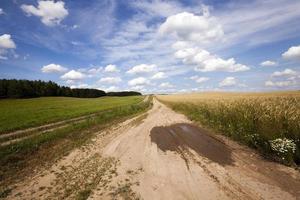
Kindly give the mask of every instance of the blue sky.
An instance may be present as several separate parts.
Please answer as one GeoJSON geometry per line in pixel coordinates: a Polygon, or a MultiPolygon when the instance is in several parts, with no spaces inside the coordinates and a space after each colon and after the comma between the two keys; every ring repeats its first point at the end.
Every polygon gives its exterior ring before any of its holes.
{"type": "Polygon", "coordinates": [[[168,1],[158,0],[148,1],[134,0],[130,1],[120,0],[90,0],[41,1],[35,0],[0,0],[0,78],[31,79],[52,80],[61,85],[83,88],[99,88],[107,91],[128,90],[136,90],[145,93],[162,93],[212,91],[255,91],[288,90],[300,89],[300,1],[290,0],[254,0],[250,1],[228,0],[198,1],[194,0],[176,1],[168,1]]]}

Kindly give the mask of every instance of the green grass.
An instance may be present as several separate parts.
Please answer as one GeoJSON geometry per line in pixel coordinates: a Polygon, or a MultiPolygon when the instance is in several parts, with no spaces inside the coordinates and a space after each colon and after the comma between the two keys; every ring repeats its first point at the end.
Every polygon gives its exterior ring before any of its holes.
{"type": "Polygon", "coordinates": [[[0,134],[11,131],[21,129],[37,126],[49,123],[72,118],[93,113],[120,106],[128,105],[133,104],[140,102],[143,98],[142,96],[132,96],[130,97],[118,97],[86,98],[57,97],[48,97],[25,99],[10,99],[0,100],[0,134]]]}
{"type": "Polygon", "coordinates": [[[107,127],[143,112],[150,108],[152,104],[150,101],[144,102],[142,101],[138,103],[111,108],[105,112],[99,113],[92,117],[79,122],[70,124],[66,127],[58,129],[42,134],[36,135],[33,137],[25,139],[17,143],[0,147],[0,194],[2,193],[6,194],[7,188],[10,183],[18,180],[27,173],[31,174],[35,168],[46,165],[47,163],[51,163],[65,155],[73,149],[81,146],[87,142],[100,131],[107,127]]]}

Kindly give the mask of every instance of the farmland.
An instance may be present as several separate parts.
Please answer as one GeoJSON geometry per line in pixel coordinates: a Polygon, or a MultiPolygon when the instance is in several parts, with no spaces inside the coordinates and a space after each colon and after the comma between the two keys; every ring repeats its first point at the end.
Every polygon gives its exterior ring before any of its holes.
{"type": "Polygon", "coordinates": [[[60,97],[46,97],[26,99],[10,99],[0,100],[0,134],[11,131],[30,127],[42,125],[48,123],[59,121],[93,113],[98,112],[120,106],[128,105],[137,103],[142,101],[143,97],[135,96],[131,97],[121,97],[123,98],[115,97],[91,98],[82,98],[60,97]]]}
{"type": "MultiPolygon", "coordinates": [[[[191,102],[186,102],[183,97],[190,101],[190,95],[175,96],[173,95],[153,97],[133,97],[89,99],[68,99],[73,101],[72,107],[80,107],[81,101],[104,102],[108,100],[118,102],[124,101],[122,106],[119,102],[113,107],[98,109],[70,119],[62,118],[50,123],[43,123],[33,128],[27,128],[7,133],[3,132],[0,136],[0,196],[9,199],[122,199],[158,199],[163,196],[169,199],[200,199],[204,195],[212,199],[294,199],[299,193],[300,176],[297,169],[279,164],[264,158],[254,150],[231,140],[208,129],[198,126],[184,115],[174,111],[182,112],[192,119],[189,113],[193,110],[200,112],[198,108],[200,100],[204,102],[222,101],[235,111],[245,111],[232,105],[236,101],[246,100],[251,102],[255,100],[265,101],[270,104],[264,94],[262,98],[252,94],[234,96],[225,93],[226,98],[221,98],[219,94],[214,94],[213,97],[197,98],[191,102]],[[250,177],[253,184],[244,184],[250,177]],[[263,190],[256,185],[264,184],[263,190]],[[176,105],[173,110],[168,107],[176,105]],[[191,105],[188,111],[186,105],[191,105]]],[[[292,100],[300,96],[296,93],[275,95],[279,104],[284,96],[289,99],[287,108],[299,105],[292,100]]],[[[222,117],[228,120],[228,115],[236,116],[227,109],[222,117]]],[[[200,114],[195,112],[193,121],[199,122],[200,114]]],[[[237,124],[244,129],[243,123],[234,118],[237,124]]],[[[270,94],[270,101],[274,103],[274,94],[270,94]]],[[[252,104],[245,108],[253,106],[257,109],[259,104],[252,104]]],[[[67,104],[60,109],[68,109],[67,104]]],[[[206,115],[209,120],[216,119],[206,115]]],[[[285,135],[292,140],[292,136],[285,135]]],[[[29,99],[33,101],[41,99],[29,99]]],[[[273,103],[271,109],[275,109],[273,103]]]]}
{"type": "Polygon", "coordinates": [[[204,126],[212,129],[259,150],[264,154],[268,156],[270,155],[284,163],[300,163],[300,92],[274,92],[272,93],[208,93],[196,94],[174,95],[161,95],[157,98],[165,103],[173,109],[184,114],[194,121],[204,126]]]}
{"type": "Polygon", "coordinates": [[[108,97],[93,99],[84,99],[55,97],[17,100],[3,100],[0,107],[3,114],[1,117],[6,123],[1,122],[1,129],[6,131],[18,128],[29,127],[62,120],[84,115],[89,115],[75,121],[67,121],[66,123],[44,128],[46,130],[33,129],[15,132],[9,137],[4,137],[12,133],[2,133],[0,140],[0,161],[1,165],[0,174],[1,179],[0,186],[0,197],[7,191],[5,185],[15,180],[19,179],[27,173],[32,173],[33,169],[50,163],[58,159],[67,154],[73,149],[81,146],[92,139],[98,132],[110,126],[114,123],[119,123],[127,118],[132,117],[145,111],[151,107],[151,99],[147,97],[148,101],[143,101],[143,97],[108,97]],[[44,158],[47,154],[47,159],[44,158]]]}

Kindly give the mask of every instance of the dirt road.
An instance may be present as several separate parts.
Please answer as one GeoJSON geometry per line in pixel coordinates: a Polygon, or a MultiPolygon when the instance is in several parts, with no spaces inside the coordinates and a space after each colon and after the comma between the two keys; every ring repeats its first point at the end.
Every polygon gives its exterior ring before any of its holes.
{"type": "Polygon", "coordinates": [[[297,199],[300,195],[300,172],[291,168],[265,160],[253,151],[221,136],[212,135],[205,130],[194,125],[184,116],[174,112],[154,99],[153,108],[145,114],[114,126],[110,129],[97,134],[92,143],[86,145],[74,151],[63,159],[56,163],[49,169],[37,173],[33,176],[18,184],[8,199],[132,199],[247,199],[297,199]]]}

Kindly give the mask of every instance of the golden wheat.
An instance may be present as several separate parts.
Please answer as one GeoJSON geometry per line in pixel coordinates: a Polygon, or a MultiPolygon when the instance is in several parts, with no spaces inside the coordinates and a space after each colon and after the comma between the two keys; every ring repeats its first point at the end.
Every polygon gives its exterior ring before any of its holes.
{"type": "Polygon", "coordinates": [[[270,141],[280,138],[288,138],[296,144],[297,150],[291,155],[287,155],[297,163],[300,162],[299,148],[300,144],[300,92],[293,91],[291,92],[254,93],[226,93],[222,92],[172,95],[159,95],[158,99],[166,103],[172,108],[185,114],[191,119],[205,125],[215,129],[235,139],[243,142],[251,146],[261,149],[265,152],[272,152],[270,141]]]}

